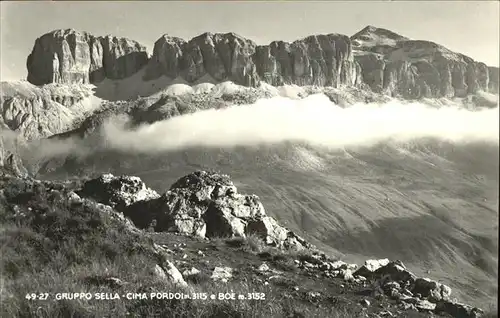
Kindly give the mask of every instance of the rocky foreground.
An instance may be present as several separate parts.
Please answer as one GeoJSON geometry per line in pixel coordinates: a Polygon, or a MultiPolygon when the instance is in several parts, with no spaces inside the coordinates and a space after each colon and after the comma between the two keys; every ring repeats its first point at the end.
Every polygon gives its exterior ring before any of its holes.
{"type": "Polygon", "coordinates": [[[105,175],[85,181],[57,182],[36,180],[28,176],[15,156],[7,156],[1,168],[0,204],[3,246],[2,275],[5,282],[2,292],[2,316],[63,316],[70,314],[79,316],[144,315],[153,311],[165,316],[198,317],[243,317],[270,315],[274,317],[308,317],[321,315],[331,317],[424,317],[435,315],[450,317],[483,317],[483,310],[457,302],[448,286],[428,278],[417,277],[398,260],[368,260],[361,266],[346,263],[323,253],[296,234],[280,225],[268,215],[257,196],[240,194],[228,176],[211,172],[197,171],[181,178],[162,194],[150,189],[138,177],[105,175]],[[112,309],[101,303],[79,300],[46,303],[23,299],[26,293],[34,292],[34,285],[37,293],[87,291],[106,292],[116,298],[127,293],[145,294],[178,291],[201,298],[205,292],[251,294],[252,299],[215,301],[203,303],[203,299],[166,300],[162,301],[144,298],[127,300],[112,309]]]}

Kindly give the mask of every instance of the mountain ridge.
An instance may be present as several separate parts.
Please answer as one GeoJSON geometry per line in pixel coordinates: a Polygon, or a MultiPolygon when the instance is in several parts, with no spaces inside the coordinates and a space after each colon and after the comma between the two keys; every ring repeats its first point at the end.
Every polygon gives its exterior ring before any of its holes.
{"type": "Polygon", "coordinates": [[[266,45],[258,45],[253,41],[233,32],[223,33],[206,32],[187,40],[163,34],[155,43],[152,55],[148,56],[144,46],[135,41],[110,36],[96,37],[85,32],[78,32],[72,29],[52,31],[38,38],[28,59],[28,80],[34,84],[83,82],[88,83],[98,83],[105,78],[123,79],[145,68],[144,80],[148,81],[164,76],[171,78],[181,77],[191,84],[207,75],[220,82],[230,80],[239,85],[256,86],[262,82],[277,86],[286,84],[328,86],[360,86],[364,84],[372,90],[393,96],[399,95],[406,99],[462,96],[482,90],[498,93],[498,71],[459,53],[455,53],[438,44],[428,41],[412,40],[386,29],[367,26],[352,36],[333,33],[313,35],[290,42],[274,41],[266,45]],[[376,38],[375,44],[363,40],[376,38]]]}

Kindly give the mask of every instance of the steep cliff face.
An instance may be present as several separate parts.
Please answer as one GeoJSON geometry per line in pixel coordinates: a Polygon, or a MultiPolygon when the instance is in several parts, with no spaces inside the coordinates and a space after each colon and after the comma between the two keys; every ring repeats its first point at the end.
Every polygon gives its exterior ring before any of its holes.
{"type": "Polygon", "coordinates": [[[69,29],[53,31],[42,36],[36,40],[32,51],[27,60],[28,76],[28,81],[36,85],[41,85],[51,83],[95,83],[105,78],[120,79],[130,76],[147,64],[148,56],[145,47],[134,41],[128,39],[109,36],[101,37],[96,37],[90,34],[69,29]]]}
{"type": "Polygon", "coordinates": [[[405,98],[438,97],[462,97],[480,91],[491,91],[496,85],[490,81],[491,70],[483,63],[479,63],[464,55],[450,51],[444,47],[433,42],[412,40],[387,30],[370,26],[365,28],[351,37],[355,59],[361,66],[363,81],[374,91],[391,95],[398,95],[405,98]]]}
{"type": "Polygon", "coordinates": [[[357,80],[356,65],[353,58],[350,40],[347,36],[335,34],[312,36],[290,43],[279,41],[263,46],[258,46],[253,42],[233,33],[221,34],[205,33],[186,42],[181,39],[164,35],[155,44],[152,58],[148,67],[148,79],[153,79],[163,75],[173,78],[181,77],[189,83],[193,83],[208,77],[218,81],[225,81],[230,80],[238,84],[248,86],[254,86],[262,81],[274,85],[290,84],[327,86],[354,85],[357,80]]]}
{"type": "Polygon", "coordinates": [[[186,42],[182,39],[165,35],[160,38],[155,44],[152,57],[148,69],[147,79],[153,79],[163,75],[173,78],[180,77],[191,83],[207,78],[207,75],[217,82],[231,80],[238,84],[254,87],[258,79],[252,59],[252,55],[255,51],[256,43],[232,33],[222,34],[205,33],[186,42]]]}
{"type": "Polygon", "coordinates": [[[336,34],[310,36],[304,39],[296,41],[290,44],[283,42],[274,42],[267,46],[260,47],[255,58],[258,66],[259,73],[263,80],[272,85],[293,84],[302,86],[306,85],[329,86],[337,87],[340,85],[354,85],[356,82],[356,68],[352,53],[350,40],[347,36],[336,34]]]}

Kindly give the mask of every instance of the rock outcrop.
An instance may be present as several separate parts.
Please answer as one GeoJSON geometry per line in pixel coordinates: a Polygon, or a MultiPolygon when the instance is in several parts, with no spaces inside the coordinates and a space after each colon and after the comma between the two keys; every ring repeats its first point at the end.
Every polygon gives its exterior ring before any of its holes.
{"type": "Polygon", "coordinates": [[[5,176],[20,178],[24,178],[29,176],[29,172],[24,166],[22,161],[20,157],[10,149],[9,145],[5,145],[9,142],[4,140],[4,139],[1,135],[1,129],[0,131],[0,177],[5,176]]]}
{"type": "Polygon", "coordinates": [[[448,301],[443,301],[437,303],[435,310],[438,313],[445,313],[451,315],[452,317],[467,318],[478,318],[483,317],[484,311],[476,307],[475,307],[460,303],[448,301]]]}
{"type": "Polygon", "coordinates": [[[271,217],[267,216],[262,204],[256,195],[247,195],[239,194],[236,188],[228,176],[202,171],[197,171],[178,179],[167,192],[160,196],[152,190],[146,187],[139,178],[126,176],[118,177],[108,174],[86,182],[79,194],[83,196],[90,197],[101,203],[111,206],[122,212],[133,221],[138,228],[152,228],[156,231],[174,232],[201,237],[244,237],[248,235],[256,235],[264,239],[267,244],[280,247],[300,249],[312,247],[304,239],[280,225],[271,217]]]}
{"type": "Polygon", "coordinates": [[[2,82],[0,92],[0,105],[1,109],[0,122],[0,129],[4,126],[8,130],[19,132],[25,139],[30,140],[48,137],[52,135],[60,133],[72,128],[74,124],[85,118],[90,113],[100,105],[100,101],[92,97],[92,89],[86,85],[62,85],[54,84],[38,87],[26,81],[19,81],[15,82],[2,82]]]}
{"type": "Polygon", "coordinates": [[[431,279],[418,277],[408,270],[400,260],[391,261],[387,259],[373,260],[367,260],[364,265],[353,272],[357,265],[345,263],[341,261],[334,261],[323,255],[312,254],[309,258],[295,261],[297,268],[307,271],[310,276],[321,276],[327,278],[342,278],[348,284],[362,284],[366,288],[365,293],[378,298],[386,296],[396,301],[400,308],[406,310],[411,309],[426,312],[434,312],[440,314],[447,314],[454,317],[467,318],[477,318],[482,316],[484,310],[460,303],[450,299],[451,289],[447,286],[431,279]]]}
{"type": "Polygon", "coordinates": [[[215,281],[220,281],[225,283],[226,282],[230,279],[231,279],[233,275],[232,274],[233,269],[229,267],[215,267],[212,274],[211,279],[215,281]]]}
{"type": "Polygon", "coordinates": [[[79,193],[80,195],[92,198],[99,202],[104,203],[118,210],[122,210],[128,206],[139,201],[155,199],[159,197],[158,193],[145,185],[140,178],[131,176],[124,176],[116,177],[111,174],[105,174],[95,179],[93,179],[85,183],[79,193]]]}
{"type": "Polygon", "coordinates": [[[5,175],[10,175],[15,177],[22,178],[26,177],[29,175],[27,170],[26,169],[22,164],[19,158],[15,155],[11,153],[7,155],[5,159],[4,159],[0,157],[0,176],[5,175]]]}
{"type": "Polygon", "coordinates": [[[77,116],[70,110],[56,103],[41,97],[29,98],[30,99],[15,97],[4,102],[3,105],[3,120],[10,130],[21,132],[26,139],[37,139],[51,136],[53,134],[62,132],[69,128],[77,116]]]}
{"type": "Polygon", "coordinates": [[[148,63],[148,55],[145,47],[137,42],[124,38],[119,38],[111,36],[97,37],[85,32],[78,32],[72,29],[53,31],[42,36],[36,40],[32,51],[27,60],[28,76],[28,81],[36,85],[41,85],[51,83],[97,83],[105,78],[114,79],[121,79],[132,75],[148,63]]]}
{"type": "Polygon", "coordinates": [[[188,286],[184,279],[183,275],[179,271],[171,261],[165,259],[163,267],[157,264],[154,269],[154,272],[157,278],[163,281],[171,283],[177,286],[186,287],[188,286]]]}

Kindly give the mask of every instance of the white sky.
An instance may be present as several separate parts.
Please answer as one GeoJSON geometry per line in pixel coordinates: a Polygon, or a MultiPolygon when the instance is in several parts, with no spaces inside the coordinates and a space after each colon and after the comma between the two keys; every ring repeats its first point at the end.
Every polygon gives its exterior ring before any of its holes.
{"type": "Polygon", "coordinates": [[[292,41],[311,34],[334,33],[352,35],[367,25],[386,28],[410,38],[433,41],[492,66],[499,66],[499,15],[500,1],[347,1],[316,2],[312,1],[255,2],[203,1],[176,2],[116,1],[111,2],[67,1],[0,1],[1,25],[0,51],[1,55],[0,76],[2,80],[26,79],[26,60],[37,37],[52,30],[71,28],[99,35],[111,34],[131,38],[150,48],[161,35],[166,33],[188,39],[204,32],[235,32],[260,44],[267,44],[274,40],[292,41]]]}

